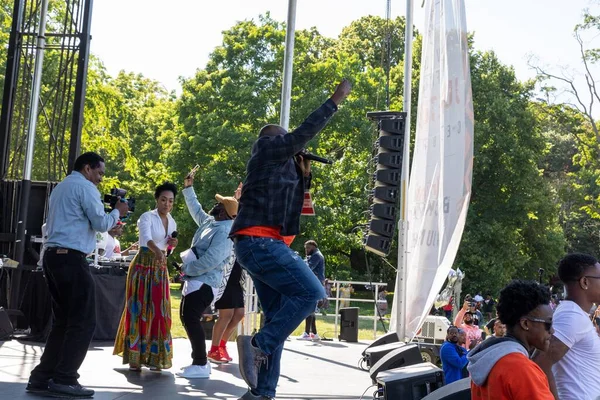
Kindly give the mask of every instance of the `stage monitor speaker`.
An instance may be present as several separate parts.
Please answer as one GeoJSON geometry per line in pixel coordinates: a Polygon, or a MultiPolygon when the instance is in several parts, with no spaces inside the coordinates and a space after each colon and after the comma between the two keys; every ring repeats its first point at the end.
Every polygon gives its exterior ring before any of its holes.
{"type": "Polygon", "coordinates": [[[398,336],[396,332],[390,332],[382,336],[377,339],[363,350],[362,355],[365,356],[367,351],[371,348],[379,346],[386,344],[399,342],[399,340],[398,336]]]}
{"type": "Polygon", "coordinates": [[[406,400],[420,400],[443,386],[443,371],[436,366],[430,363],[422,363],[381,372],[377,377],[378,393],[381,394],[379,398],[385,400],[395,400],[399,399],[406,400]]]}
{"type": "Polygon", "coordinates": [[[390,352],[406,345],[404,342],[397,342],[392,342],[384,344],[377,346],[370,346],[367,350],[366,348],[364,356],[366,359],[368,368],[374,365],[382,358],[390,352]]]}
{"type": "Polygon", "coordinates": [[[348,342],[358,342],[358,323],[359,307],[348,307],[346,308],[341,308],[340,311],[341,318],[340,325],[340,330],[339,341],[344,340],[348,342]]]}
{"type": "Polygon", "coordinates": [[[446,385],[427,396],[422,399],[424,400],[471,400],[471,378],[465,378],[458,381],[453,382],[450,384],[446,385]]]}
{"type": "MultiPolygon", "coordinates": [[[[380,372],[421,363],[423,362],[423,360],[418,345],[412,343],[403,345],[395,349],[390,351],[377,361],[371,365],[369,372],[371,379],[375,384],[377,376],[380,372]]],[[[395,344],[386,345],[391,346],[395,344]]]]}
{"type": "Polygon", "coordinates": [[[8,314],[4,308],[0,307],[0,341],[9,340],[14,330],[8,314]]]}

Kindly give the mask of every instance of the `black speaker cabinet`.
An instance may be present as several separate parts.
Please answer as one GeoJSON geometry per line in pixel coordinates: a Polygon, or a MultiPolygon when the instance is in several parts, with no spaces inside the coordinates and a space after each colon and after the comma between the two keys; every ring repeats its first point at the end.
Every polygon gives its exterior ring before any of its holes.
{"type": "MultiPolygon", "coordinates": [[[[410,343],[412,344],[407,344],[390,351],[370,367],[369,373],[372,380],[375,383],[379,373],[385,371],[393,369],[412,365],[422,363],[423,361],[418,345],[410,343]]],[[[386,346],[391,346],[391,344],[386,346]]]]}
{"type": "Polygon", "coordinates": [[[471,378],[465,378],[460,380],[444,386],[438,390],[423,398],[423,400],[471,400],[471,378]]]}
{"type": "Polygon", "coordinates": [[[364,357],[369,368],[376,364],[378,361],[390,352],[406,345],[404,342],[394,342],[392,343],[384,344],[377,346],[371,346],[364,351],[365,354],[364,357]]]}
{"type": "Polygon", "coordinates": [[[379,399],[388,400],[420,400],[431,393],[443,386],[443,371],[436,366],[430,363],[422,363],[390,370],[382,372],[377,376],[378,393],[380,393],[379,399]]]}
{"type": "Polygon", "coordinates": [[[367,352],[370,348],[380,346],[386,344],[399,342],[399,340],[398,336],[396,332],[390,332],[375,340],[375,341],[365,348],[365,349],[362,353],[363,356],[365,356],[367,352]]]}
{"type": "Polygon", "coordinates": [[[340,325],[340,330],[339,341],[344,340],[348,342],[358,342],[358,329],[359,325],[358,323],[359,307],[349,307],[347,308],[341,308],[340,311],[341,318],[340,325]]]}
{"type": "Polygon", "coordinates": [[[8,314],[4,308],[0,307],[0,341],[9,340],[14,330],[8,314]]]}

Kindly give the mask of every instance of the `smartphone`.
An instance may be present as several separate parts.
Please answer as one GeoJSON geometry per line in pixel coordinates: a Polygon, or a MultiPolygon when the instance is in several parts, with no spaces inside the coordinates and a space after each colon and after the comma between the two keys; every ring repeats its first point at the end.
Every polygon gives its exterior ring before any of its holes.
{"type": "Polygon", "coordinates": [[[187,176],[188,178],[193,176],[197,171],[200,167],[197,163],[194,168],[189,172],[187,176]]]}

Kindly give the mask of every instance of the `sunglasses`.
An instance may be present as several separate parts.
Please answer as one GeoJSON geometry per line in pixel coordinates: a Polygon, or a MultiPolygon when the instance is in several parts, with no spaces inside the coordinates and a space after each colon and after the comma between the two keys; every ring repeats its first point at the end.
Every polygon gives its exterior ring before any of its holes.
{"type": "Polygon", "coordinates": [[[551,320],[549,321],[542,319],[531,317],[523,317],[526,319],[530,321],[535,322],[543,323],[545,328],[545,330],[549,332],[552,328],[552,322],[551,320]]]}

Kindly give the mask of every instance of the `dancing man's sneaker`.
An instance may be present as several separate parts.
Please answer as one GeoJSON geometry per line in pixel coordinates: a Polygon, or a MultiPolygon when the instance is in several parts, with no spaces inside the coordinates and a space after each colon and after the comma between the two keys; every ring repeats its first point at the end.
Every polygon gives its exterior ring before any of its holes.
{"type": "Polygon", "coordinates": [[[311,340],[311,335],[307,334],[309,333],[304,332],[298,339],[299,340],[311,340]]]}
{"type": "Polygon", "coordinates": [[[320,341],[321,339],[319,335],[317,334],[315,334],[311,333],[310,336],[310,340],[315,341],[320,341]]]}
{"type": "Polygon", "coordinates": [[[252,336],[246,335],[241,335],[237,337],[237,343],[239,359],[239,365],[241,376],[251,389],[256,389],[259,370],[262,364],[267,362],[267,355],[260,350],[259,348],[252,345],[252,336]]]}
{"type": "Polygon", "coordinates": [[[68,385],[56,383],[51,379],[48,383],[48,390],[47,394],[52,397],[65,398],[89,398],[94,396],[94,390],[88,389],[83,387],[79,384],[68,385]]]}
{"type": "Polygon", "coordinates": [[[176,373],[177,376],[189,379],[208,379],[211,372],[211,368],[210,363],[207,362],[207,364],[202,366],[200,365],[192,365],[185,367],[179,372],[176,373]]]}
{"type": "Polygon", "coordinates": [[[249,390],[242,396],[237,400],[274,400],[274,398],[266,396],[257,395],[251,392],[253,391],[249,390]]]}

